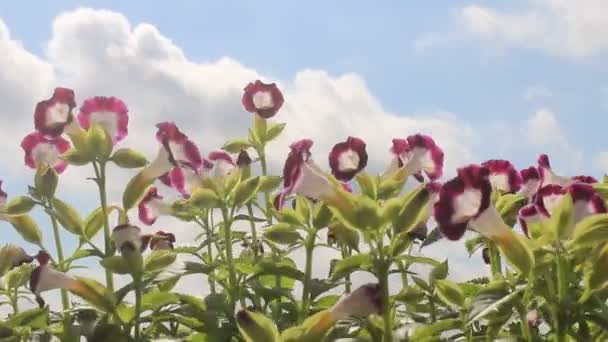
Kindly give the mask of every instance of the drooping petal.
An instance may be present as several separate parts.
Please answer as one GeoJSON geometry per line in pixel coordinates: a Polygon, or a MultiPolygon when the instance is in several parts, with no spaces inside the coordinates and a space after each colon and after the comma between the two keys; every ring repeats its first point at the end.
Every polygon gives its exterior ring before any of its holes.
{"type": "Polygon", "coordinates": [[[274,116],[279,110],[284,103],[284,99],[282,94],[275,83],[266,84],[257,79],[255,82],[249,84],[245,87],[242,99],[242,104],[247,112],[256,113],[261,117],[267,119],[274,116]]]}
{"type": "Polygon", "coordinates": [[[252,160],[247,151],[245,150],[241,150],[237,158],[236,165],[241,168],[249,166],[252,164],[252,160]]]}
{"type": "Polygon", "coordinates": [[[479,217],[490,205],[490,200],[492,188],[489,179],[489,169],[476,165],[470,165],[459,169],[457,177],[443,184],[439,194],[439,198],[434,205],[434,217],[443,235],[452,240],[458,240],[463,236],[470,221],[475,218],[479,217]]]}
{"type": "Polygon", "coordinates": [[[151,187],[146,195],[140,203],[139,202],[138,211],[140,221],[147,225],[151,225],[154,224],[159,216],[169,214],[172,212],[170,204],[163,201],[163,197],[158,194],[157,188],[151,187]]]}
{"type": "Polygon", "coordinates": [[[535,200],[535,204],[539,212],[543,215],[550,217],[554,209],[558,207],[563,197],[566,192],[563,187],[555,184],[551,184],[541,187],[537,193],[535,200]]]}
{"type": "Polygon", "coordinates": [[[549,159],[546,154],[541,154],[538,159],[538,168],[541,180],[541,186],[543,187],[547,185],[558,185],[564,187],[574,182],[572,179],[555,174],[551,168],[549,159]]]}
{"type": "Polygon", "coordinates": [[[513,193],[518,191],[522,185],[522,178],[520,174],[508,160],[489,160],[481,164],[490,171],[489,179],[494,189],[504,193],[513,193]]]}
{"type": "Polygon", "coordinates": [[[96,123],[102,126],[112,138],[113,143],[115,144],[124,139],[128,133],[128,111],[127,107],[123,101],[114,97],[107,97],[97,96],[85,100],[81,107],[78,117],[80,124],[84,129],[88,129],[92,123],[96,123]]]}
{"type": "Polygon", "coordinates": [[[332,149],[329,155],[329,162],[333,175],[339,180],[345,182],[349,181],[367,165],[368,157],[366,149],[366,145],[364,141],[355,137],[348,137],[346,141],[336,144],[332,149]]]}
{"type": "Polygon", "coordinates": [[[36,105],[34,117],[35,117],[35,127],[37,131],[46,136],[53,137],[59,137],[64,131],[65,126],[71,123],[74,119],[72,113],[73,108],[76,107],[74,91],[68,88],[56,87],[51,98],[40,102],[36,105]]]}
{"type": "Polygon", "coordinates": [[[607,211],[604,201],[591,184],[583,183],[574,183],[567,188],[565,191],[571,195],[574,203],[575,215],[575,222],[578,222],[588,216],[601,213],[606,213],[607,211]]]}
{"type": "Polygon", "coordinates": [[[358,288],[351,293],[341,298],[330,310],[335,320],[340,320],[352,317],[366,317],[372,314],[379,314],[382,310],[385,304],[383,301],[381,288],[379,284],[367,284],[358,288]]]}
{"type": "Polygon", "coordinates": [[[151,250],[168,249],[174,249],[174,244],[176,241],[174,234],[161,231],[159,231],[152,235],[149,245],[151,250]]]}
{"type": "Polygon", "coordinates": [[[528,198],[532,198],[537,192],[541,184],[540,175],[537,168],[532,166],[528,168],[521,170],[520,173],[522,180],[522,186],[520,190],[520,193],[528,197],[528,198]]]}
{"type": "Polygon", "coordinates": [[[57,173],[61,173],[66,169],[67,163],[59,157],[70,148],[70,143],[61,137],[52,138],[48,138],[39,132],[33,132],[26,136],[22,141],[21,146],[25,153],[25,164],[29,167],[35,169],[44,164],[54,167],[57,173]]]}
{"type": "Polygon", "coordinates": [[[547,218],[547,216],[541,213],[538,209],[536,205],[532,204],[528,204],[519,210],[517,219],[520,226],[522,230],[527,237],[531,237],[528,229],[528,225],[532,223],[538,222],[542,220],[547,218]]]}

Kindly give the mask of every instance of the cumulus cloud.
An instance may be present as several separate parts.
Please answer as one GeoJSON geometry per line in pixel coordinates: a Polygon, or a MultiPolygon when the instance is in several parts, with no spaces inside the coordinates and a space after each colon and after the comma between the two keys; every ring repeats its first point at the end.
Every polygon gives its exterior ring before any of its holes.
{"type": "MultiPolygon", "coordinates": [[[[268,81],[276,81],[284,91],[286,103],[276,119],[288,123],[284,135],[270,147],[271,169],[277,173],[288,151],[288,142],[308,136],[316,142],[313,151],[319,163],[326,166],[328,152],[333,144],[353,134],[367,141],[370,154],[369,169],[378,172],[388,160],[388,148],[393,137],[403,137],[418,132],[432,135],[446,152],[446,170],[449,175],[457,166],[473,160],[473,128],[448,111],[421,113],[392,113],[387,111],[370,91],[362,77],[354,73],[333,75],[323,70],[301,70],[290,78],[277,80],[271,75],[264,75],[232,58],[226,57],[211,61],[199,61],[188,58],[183,50],[149,24],[132,25],[123,14],[103,10],[79,9],[64,13],[54,19],[50,40],[46,43],[45,56],[37,56],[26,50],[10,33],[0,19],[0,85],[5,101],[0,109],[0,128],[3,139],[0,156],[4,177],[12,183],[29,183],[30,174],[23,174],[23,154],[19,146],[20,139],[33,129],[32,115],[35,103],[49,96],[54,86],[59,85],[76,89],[78,103],[92,95],[114,95],[126,101],[130,111],[129,137],[120,145],[136,148],[152,159],[157,148],[154,136],[156,122],[173,120],[199,144],[204,153],[218,148],[230,137],[245,136],[253,118],[241,108],[240,99],[244,85],[258,78],[268,81]]],[[[97,206],[96,189],[93,183],[85,180],[92,172],[84,168],[70,167],[61,178],[62,196],[75,200],[83,213],[97,206]]],[[[180,243],[192,241],[199,232],[196,228],[176,220],[160,219],[157,226],[167,227],[176,232],[180,243]]],[[[133,171],[110,169],[110,202],[119,202],[122,190],[133,171]]],[[[186,281],[186,286],[200,290],[200,279],[186,281]]],[[[324,268],[317,271],[320,276],[328,270],[324,268]]]]}
{"type": "Polygon", "coordinates": [[[540,49],[555,55],[576,58],[582,58],[598,54],[608,49],[608,21],[604,20],[608,12],[608,2],[601,0],[582,0],[578,1],[558,0],[530,0],[522,10],[505,10],[472,4],[460,9],[459,16],[469,32],[483,39],[490,41],[498,41],[510,45],[521,46],[532,49],[540,49]]]}
{"type": "Polygon", "coordinates": [[[526,87],[524,93],[524,100],[529,101],[541,100],[549,98],[553,96],[552,90],[546,86],[542,84],[536,84],[526,87]]]}

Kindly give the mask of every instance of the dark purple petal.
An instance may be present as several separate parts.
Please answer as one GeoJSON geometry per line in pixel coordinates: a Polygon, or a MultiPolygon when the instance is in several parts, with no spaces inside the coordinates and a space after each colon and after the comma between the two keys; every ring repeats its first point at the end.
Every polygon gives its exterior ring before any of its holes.
{"type": "Polygon", "coordinates": [[[366,145],[364,141],[355,137],[348,137],[346,141],[336,144],[332,149],[329,155],[329,162],[333,175],[339,180],[345,182],[349,181],[367,165],[368,157],[366,149],[366,145]]]}

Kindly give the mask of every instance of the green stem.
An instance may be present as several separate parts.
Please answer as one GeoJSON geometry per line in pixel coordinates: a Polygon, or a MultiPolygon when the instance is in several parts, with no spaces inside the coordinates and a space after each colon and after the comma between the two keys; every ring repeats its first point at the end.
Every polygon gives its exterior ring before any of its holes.
{"type": "Polygon", "coordinates": [[[533,342],[532,334],[530,328],[530,326],[527,319],[527,313],[525,307],[522,306],[519,310],[521,326],[521,331],[522,335],[527,342],[533,342]]]}
{"type": "Polygon", "coordinates": [[[250,225],[251,229],[252,241],[251,248],[252,246],[254,257],[254,259],[257,263],[259,260],[259,255],[258,240],[257,236],[256,225],[253,218],[254,217],[252,205],[249,203],[247,206],[248,214],[250,218],[250,225]]]}
{"type": "MultiPolygon", "coordinates": [[[[207,239],[207,247],[208,259],[207,261],[210,265],[213,261],[213,255],[212,242],[211,244],[212,238],[212,231],[210,227],[209,228],[208,218],[205,218],[205,223],[203,223],[197,220],[196,222],[205,230],[205,232],[207,239]]],[[[207,277],[210,288],[211,294],[216,294],[215,283],[208,275],[207,277]]]]}
{"type": "MultiPolygon", "coordinates": [[[[93,162],[93,166],[95,171],[99,191],[100,201],[101,206],[104,220],[103,222],[104,226],[104,236],[105,256],[107,257],[111,256],[111,235],[107,206],[106,176],[106,166],[104,162],[100,162],[98,167],[97,162],[93,162]]],[[[114,282],[113,275],[110,271],[106,269],[105,271],[106,281],[106,286],[110,292],[114,292],[114,282]]]]}
{"type": "Polygon", "coordinates": [[[18,314],[19,312],[18,302],[19,296],[18,288],[16,286],[13,291],[13,295],[9,296],[11,297],[11,303],[13,308],[13,312],[14,314],[18,314]]]}
{"type": "Polygon", "coordinates": [[[141,306],[141,294],[142,290],[141,285],[141,276],[142,275],[138,274],[134,276],[135,288],[135,301],[136,299],[135,308],[135,324],[134,328],[135,332],[135,341],[138,342],[140,341],[140,328],[141,306]]]}
{"type": "Polygon", "coordinates": [[[492,241],[488,242],[488,246],[490,254],[491,269],[493,278],[495,278],[500,275],[502,276],[502,270],[501,259],[499,251],[497,247],[492,241]]]}
{"type": "Polygon", "coordinates": [[[239,291],[237,281],[233,258],[231,226],[232,222],[230,217],[226,208],[222,208],[223,221],[224,225],[225,245],[226,262],[228,267],[229,277],[229,287],[228,292],[230,295],[230,309],[231,314],[234,314],[237,299],[239,291]]]}
{"type": "Polygon", "coordinates": [[[303,286],[302,301],[302,305],[300,318],[300,322],[309,315],[308,314],[310,303],[310,286],[312,275],[312,260],[315,241],[316,235],[316,230],[311,229],[306,240],[305,244],[306,258],[304,280],[303,286]]]}
{"type": "MultiPolygon", "coordinates": [[[[351,292],[351,283],[350,274],[347,274],[345,278],[345,293],[348,294],[351,292]]],[[[346,245],[341,245],[341,249],[342,259],[344,259],[350,256],[351,254],[349,247],[345,246],[346,245]]]]}
{"type": "MultiPolygon", "coordinates": [[[[51,215],[50,217],[52,226],[55,243],[58,257],[58,271],[65,272],[64,256],[60,234],[59,226],[57,221],[55,217],[51,215]]],[[[61,295],[63,310],[65,311],[69,310],[69,299],[68,295],[67,290],[61,288],[61,295]]],[[[47,203],[47,208],[52,211],[53,209],[52,201],[50,199],[47,203]]],[[[65,317],[69,317],[67,313],[65,317]]]]}
{"type": "Polygon", "coordinates": [[[557,291],[558,301],[555,306],[554,316],[554,320],[556,336],[556,342],[566,341],[566,337],[567,333],[566,328],[567,328],[562,319],[563,315],[562,311],[566,295],[568,288],[566,273],[566,265],[564,265],[564,261],[563,256],[559,253],[560,247],[559,245],[557,248],[556,262],[557,284],[557,291]]]}
{"type": "Polygon", "coordinates": [[[392,342],[392,308],[390,302],[389,281],[388,276],[389,266],[383,266],[383,267],[379,274],[383,300],[383,313],[382,313],[384,325],[384,342],[392,342]]]}

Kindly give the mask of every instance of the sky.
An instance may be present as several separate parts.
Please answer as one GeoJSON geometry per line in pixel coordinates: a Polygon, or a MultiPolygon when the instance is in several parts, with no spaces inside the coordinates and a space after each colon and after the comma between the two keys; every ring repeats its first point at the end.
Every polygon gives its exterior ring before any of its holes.
{"type": "MultiPolygon", "coordinates": [[[[603,133],[608,121],[608,69],[604,63],[608,48],[608,2],[598,0],[460,1],[383,1],[372,4],[368,1],[190,1],[170,4],[153,1],[21,1],[0,3],[0,98],[4,99],[0,111],[0,177],[10,197],[24,193],[34,173],[25,168],[19,142],[32,129],[34,103],[49,97],[55,85],[74,88],[79,102],[92,95],[120,96],[130,109],[130,136],[121,146],[135,147],[151,158],[155,154],[154,123],[172,119],[197,142],[205,153],[220,147],[225,139],[245,135],[252,119],[239,105],[243,86],[256,78],[279,84],[287,102],[275,120],[288,123],[284,136],[270,147],[272,170],[279,171],[290,141],[306,137],[314,138],[313,155],[324,168],[330,147],[350,135],[361,136],[368,144],[371,172],[379,172],[388,160],[389,140],[419,132],[432,135],[446,153],[446,178],[453,174],[457,166],[497,158],[511,160],[519,169],[534,165],[539,153],[549,153],[554,169],[563,175],[590,174],[600,178],[608,169],[608,148],[603,133]]],[[[98,206],[94,184],[85,180],[92,172],[84,168],[70,168],[62,175],[60,197],[76,202],[84,214],[98,206]]],[[[471,275],[475,266],[463,254],[463,244],[451,244],[444,254],[452,254],[461,274],[471,275]]],[[[117,201],[132,172],[111,169],[110,201],[117,201]]],[[[177,232],[180,242],[189,242],[199,232],[172,219],[157,222],[177,232]]],[[[20,241],[8,224],[1,222],[7,242],[20,241]]],[[[48,239],[51,231],[43,215],[35,214],[48,239]]],[[[68,237],[66,244],[73,247],[75,242],[68,237]]]]}

